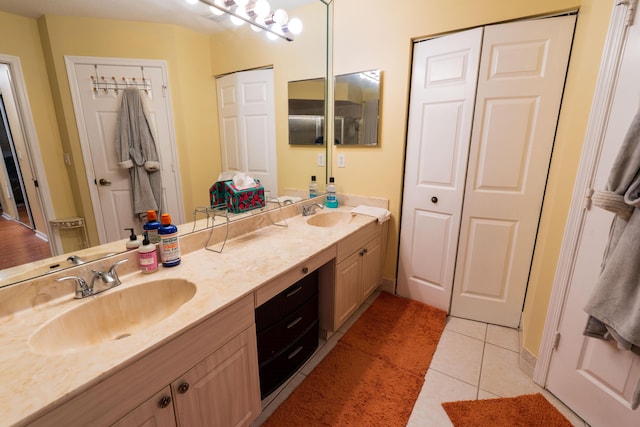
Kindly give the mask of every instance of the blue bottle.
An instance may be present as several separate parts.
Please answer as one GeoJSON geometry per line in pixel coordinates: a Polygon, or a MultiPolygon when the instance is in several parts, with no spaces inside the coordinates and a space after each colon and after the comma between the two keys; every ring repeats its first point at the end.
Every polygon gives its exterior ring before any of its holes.
{"type": "Polygon", "coordinates": [[[338,208],[338,201],[336,193],[336,189],[334,181],[334,177],[329,177],[329,183],[326,189],[326,195],[325,206],[328,208],[338,208]]]}
{"type": "Polygon", "coordinates": [[[158,233],[160,237],[160,256],[163,267],[172,267],[180,264],[181,258],[178,231],[177,227],[171,223],[171,218],[169,214],[161,214],[161,225],[158,230],[158,233]]]}
{"type": "Polygon", "coordinates": [[[162,224],[157,220],[157,216],[156,211],[152,210],[147,210],[147,222],[143,225],[143,229],[145,230],[149,240],[151,244],[156,244],[160,242],[160,239],[158,234],[158,230],[162,224]]]}

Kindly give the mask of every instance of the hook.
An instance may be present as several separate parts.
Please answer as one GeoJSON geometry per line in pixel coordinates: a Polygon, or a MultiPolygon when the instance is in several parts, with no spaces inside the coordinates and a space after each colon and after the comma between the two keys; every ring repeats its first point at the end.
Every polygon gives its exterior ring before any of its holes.
{"type": "Polygon", "coordinates": [[[95,76],[91,75],[90,78],[91,79],[94,93],[97,93],[98,91],[97,86],[97,82],[94,77],[95,76]]]}
{"type": "Polygon", "coordinates": [[[113,80],[113,81],[115,85],[115,86],[114,90],[117,95],[119,91],[118,83],[115,77],[113,75],[111,79],[113,80]]]}
{"type": "Polygon", "coordinates": [[[106,95],[108,92],[108,86],[107,82],[104,77],[105,76],[101,76],[101,79],[104,84],[104,88],[103,89],[106,95]]]}

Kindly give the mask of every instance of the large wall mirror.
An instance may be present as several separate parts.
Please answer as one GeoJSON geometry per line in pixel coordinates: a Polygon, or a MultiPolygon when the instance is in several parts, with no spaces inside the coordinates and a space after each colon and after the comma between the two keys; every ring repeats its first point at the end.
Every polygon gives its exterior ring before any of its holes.
{"type": "Polygon", "coordinates": [[[378,139],[381,74],[379,70],[366,71],[335,76],[334,96],[335,132],[335,144],[349,146],[378,146],[378,139]]]}
{"type": "MultiPolygon", "coordinates": [[[[0,287],[46,273],[49,265],[60,265],[57,269],[67,267],[66,257],[73,254],[89,260],[124,251],[124,239],[113,250],[98,240],[84,163],[65,65],[65,56],[154,59],[167,61],[180,171],[185,223],[192,220],[195,209],[208,204],[208,189],[221,173],[220,135],[216,94],[216,77],[251,69],[272,68],[274,76],[278,193],[285,194],[293,189],[305,190],[310,175],[326,176],[325,164],[317,159],[327,156],[325,144],[293,147],[289,143],[289,101],[287,95],[289,82],[316,79],[324,84],[327,68],[327,40],[330,0],[270,0],[272,8],[285,7],[291,16],[300,18],[305,28],[292,42],[269,39],[247,27],[232,27],[225,24],[214,32],[207,29],[218,24],[220,19],[211,15],[192,13],[185,1],[177,1],[181,20],[170,22],[148,22],[152,10],[168,7],[165,0],[138,0],[139,19],[133,11],[122,11],[127,17],[118,18],[108,7],[98,7],[99,14],[93,16],[83,0],[77,0],[78,12],[49,5],[45,2],[14,0],[0,0],[0,54],[19,58],[32,114],[41,156],[40,161],[48,179],[49,217],[44,219],[44,225],[53,219],[76,216],[86,218],[90,248],[83,250],[73,229],[68,238],[62,235],[63,244],[59,255],[42,261],[40,269],[30,265],[26,274],[16,269],[0,270],[0,287]],[[38,15],[25,7],[43,2],[38,15]],[[195,21],[199,28],[189,27],[195,21]]],[[[194,230],[189,226],[180,229],[186,233],[194,230]]],[[[51,227],[40,224],[40,229],[48,231],[51,227]]],[[[9,64],[10,72],[18,71],[9,64]]]]}

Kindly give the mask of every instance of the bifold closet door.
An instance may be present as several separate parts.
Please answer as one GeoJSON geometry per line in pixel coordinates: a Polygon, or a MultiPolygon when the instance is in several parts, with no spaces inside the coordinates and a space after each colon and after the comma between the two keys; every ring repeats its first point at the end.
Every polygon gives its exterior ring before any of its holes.
{"type": "MultiPolygon", "coordinates": [[[[449,311],[456,316],[514,327],[518,325],[525,293],[559,109],[575,20],[574,16],[568,16],[488,26],[481,33],[479,64],[459,60],[461,69],[473,71],[473,80],[467,82],[472,91],[470,102],[473,108],[459,110],[457,115],[435,117],[433,105],[420,99],[421,87],[433,81],[434,71],[443,57],[428,45],[424,56],[429,59],[427,66],[421,68],[420,44],[415,45],[410,105],[398,283],[398,293],[449,311]],[[449,194],[456,194],[456,202],[450,204],[449,194]],[[473,117],[466,117],[462,112],[472,110],[473,117]]],[[[427,41],[438,42],[450,49],[446,58],[452,58],[463,49],[453,43],[457,37],[471,32],[466,31],[427,41]]],[[[448,79],[435,81],[453,96],[445,105],[451,108],[458,102],[453,95],[455,78],[451,74],[448,79]]]]}
{"type": "Polygon", "coordinates": [[[400,295],[424,302],[441,309],[448,310],[451,296],[468,154],[481,43],[483,30],[479,28],[421,42],[414,45],[404,188],[400,246],[398,285],[397,291],[400,295]]]}
{"type": "Polygon", "coordinates": [[[519,325],[528,280],[562,95],[575,22],[575,15],[489,26],[485,28],[481,59],[464,202],[451,310],[451,315],[512,327],[519,325]]]}

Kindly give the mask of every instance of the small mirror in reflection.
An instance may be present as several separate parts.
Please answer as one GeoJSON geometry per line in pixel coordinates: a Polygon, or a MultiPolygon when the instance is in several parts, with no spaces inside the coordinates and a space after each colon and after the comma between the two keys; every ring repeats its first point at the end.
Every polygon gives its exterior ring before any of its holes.
{"type": "Polygon", "coordinates": [[[335,77],[335,132],[336,144],[355,146],[378,146],[378,138],[380,91],[381,74],[380,69],[342,75],[335,77]]]}

